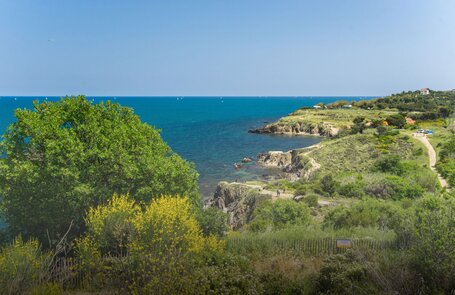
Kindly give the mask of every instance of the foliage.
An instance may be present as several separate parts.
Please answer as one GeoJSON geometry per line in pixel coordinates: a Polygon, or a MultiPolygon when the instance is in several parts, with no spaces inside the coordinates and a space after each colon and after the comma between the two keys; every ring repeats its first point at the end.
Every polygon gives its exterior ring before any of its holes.
{"type": "Polygon", "coordinates": [[[14,240],[12,244],[1,249],[0,256],[0,289],[3,294],[22,294],[30,290],[41,281],[45,281],[49,272],[49,268],[51,264],[51,258],[50,253],[42,253],[41,248],[37,240],[33,239],[25,243],[20,236],[14,240]]]}
{"type": "Polygon", "coordinates": [[[415,119],[419,119],[423,120],[448,117],[452,113],[455,108],[455,93],[448,91],[435,91],[431,90],[429,95],[421,95],[419,91],[410,91],[394,94],[390,96],[380,98],[372,100],[363,100],[354,103],[354,107],[357,107],[363,109],[379,110],[386,109],[397,109],[403,112],[414,112],[410,115],[415,119]]]}
{"type": "Polygon", "coordinates": [[[122,194],[129,193],[134,200],[149,201],[152,196],[159,196],[163,194],[189,195],[195,203],[199,202],[197,194],[197,182],[198,176],[193,166],[175,154],[162,140],[158,130],[140,121],[131,109],[109,102],[94,105],[83,96],[63,98],[60,102],[35,102],[33,110],[19,109],[15,111],[16,121],[10,125],[0,146],[0,153],[6,156],[0,160],[0,184],[7,221],[13,234],[19,233],[37,237],[43,241],[48,241],[48,233],[54,239],[66,232],[70,222],[74,221],[72,232],[80,234],[83,230],[83,218],[85,210],[95,204],[103,204],[115,193],[122,194]]]}
{"type": "Polygon", "coordinates": [[[159,293],[178,293],[182,290],[190,290],[197,285],[190,286],[186,279],[196,283],[196,278],[191,274],[195,267],[206,261],[211,261],[223,252],[224,244],[213,236],[204,237],[197,221],[193,204],[188,198],[164,196],[140,207],[131,199],[127,196],[114,196],[111,201],[106,204],[90,209],[86,217],[87,227],[87,232],[85,236],[78,240],[77,247],[78,253],[82,261],[81,271],[86,274],[87,283],[96,289],[107,287],[139,293],[155,290],[159,293]]]}
{"type": "Polygon", "coordinates": [[[59,295],[64,294],[63,289],[61,286],[55,283],[46,283],[33,288],[32,293],[34,295],[59,295]]]}
{"type": "Polygon", "coordinates": [[[415,235],[412,249],[415,266],[422,275],[427,283],[432,289],[439,290],[449,293],[455,291],[455,279],[454,275],[455,271],[455,221],[454,217],[455,211],[455,203],[452,195],[445,199],[438,197],[425,197],[418,203],[417,208],[415,222],[415,235]]]}
{"type": "Polygon", "coordinates": [[[310,207],[317,208],[318,206],[318,198],[319,198],[317,194],[308,194],[310,195],[306,195],[303,200],[305,204],[310,207]]]}
{"type": "Polygon", "coordinates": [[[347,254],[330,256],[324,261],[324,264],[320,271],[319,277],[317,279],[317,288],[319,294],[353,294],[366,293],[370,292],[375,293],[375,288],[368,282],[366,266],[362,260],[351,252],[345,253],[347,254]]]}
{"type": "Polygon", "coordinates": [[[389,199],[398,200],[406,198],[414,199],[423,196],[424,190],[419,184],[415,183],[410,179],[394,175],[386,175],[383,177],[376,177],[369,180],[366,184],[364,189],[366,194],[376,198],[385,199],[389,199]]]}
{"type": "Polygon", "coordinates": [[[321,179],[319,183],[320,187],[322,192],[327,194],[329,196],[333,196],[337,189],[339,185],[339,183],[335,180],[331,174],[327,174],[329,175],[324,175],[321,179]]]}
{"type": "Polygon", "coordinates": [[[406,125],[406,121],[405,116],[404,116],[400,114],[393,114],[395,115],[390,115],[390,116],[386,118],[386,120],[389,126],[394,126],[398,128],[402,128],[406,125]]]}
{"type": "Polygon", "coordinates": [[[386,202],[379,200],[368,198],[354,204],[350,207],[338,206],[331,210],[325,217],[323,223],[324,227],[332,227],[336,229],[346,227],[374,227],[382,230],[386,230],[398,228],[406,215],[403,209],[397,205],[390,202],[386,202]]]}
{"type": "Polygon", "coordinates": [[[95,208],[90,208],[85,219],[87,230],[87,235],[100,251],[100,255],[107,256],[105,255],[122,256],[127,255],[127,247],[135,234],[134,221],[137,215],[141,213],[140,207],[132,200],[127,196],[120,196],[114,195],[112,199],[107,202],[106,206],[99,206],[95,208]]]}
{"type": "Polygon", "coordinates": [[[374,166],[374,171],[379,171],[385,173],[391,173],[396,175],[400,175],[404,174],[405,170],[405,168],[402,163],[399,156],[397,155],[388,155],[382,157],[377,160],[374,166]]]}
{"type": "Polygon", "coordinates": [[[455,186],[455,136],[452,136],[449,140],[442,145],[441,150],[439,154],[440,158],[440,161],[438,161],[437,166],[438,170],[444,178],[448,181],[451,186],[455,186]]]}
{"type": "Polygon", "coordinates": [[[307,225],[310,221],[310,211],[306,204],[289,200],[280,199],[273,202],[268,202],[261,207],[255,210],[253,219],[250,225],[250,229],[254,231],[262,231],[270,227],[277,229],[292,225],[307,225]]]}
{"type": "Polygon", "coordinates": [[[351,128],[351,132],[352,134],[363,133],[366,127],[365,124],[365,117],[359,117],[361,116],[354,118],[353,122],[353,126],[351,128]]]}
{"type": "Polygon", "coordinates": [[[213,207],[211,207],[204,210],[201,210],[197,216],[197,218],[204,235],[207,236],[213,235],[219,237],[223,237],[228,229],[228,225],[227,224],[228,218],[227,214],[220,210],[213,207]]]}

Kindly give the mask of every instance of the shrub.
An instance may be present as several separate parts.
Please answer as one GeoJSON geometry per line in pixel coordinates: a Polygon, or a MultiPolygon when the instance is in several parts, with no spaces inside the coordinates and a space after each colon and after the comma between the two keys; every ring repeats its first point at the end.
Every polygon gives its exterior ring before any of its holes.
{"type": "Polygon", "coordinates": [[[322,191],[330,196],[333,196],[339,184],[338,183],[332,176],[333,175],[327,174],[329,175],[324,175],[319,182],[320,188],[322,191]]]}
{"type": "Polygon", "coordinates": [[[401,163],[400,158],[398,155],[387,155],[378,159],[374,165],[373,171],[379,171],[385,173],[391,173],[396,175],[400,175],[404,174],[405,170],[405,166],[401,163]]]}
{"type": "Polygon", "coordinates": [[[102,256],[110,255],[117,256],[123,256],[127,254],[127,248],[134,234],[134,230],[133,220],[140,212],[140,207],[132,200],[127,196],[120,196],[114,195],[112,199],[104,206],[99,206],[95,208],[90,208],[85,219],[87,230],[87,234],[96,245],[96,246],[101,252],[102,256]]]}
{"type": "Polygon", "coordinates": [[[310,194],[305,196],[303,201],[310,207],[318,207],[318,195],[314,194],[310,194]]]}
{"type": "Polygon", "coordinates": [[[391,175],[387,175],[383,177],[377,177],[367,182],[364,189],[367,194],[373,197],[383,199],[390,199],[399,200],[405,198],[418,198],[422,196],[425,190],[418,184],[411,182],[411,180],[399,176],[391,175]]]}
{"type": "Polygon", "coordinates": [[[402,128],[406,125],[406,121],[405,116],[404,116],[400,114],[394,114],[396,115],[391,115],[385,119],[390,126],[394,126],[398,128],[402,128]]]}
{"type": "Polygon", "coordinates": [[[332,227],[336,229],[342,228],[359,227],[374,227],[382,230],[395,229],[400,226],[402,219],[405,215],[405,212],[398,206],[389,202],[385,202],[380,200],[370,199],[366,199],[354,204],[350,207],[338,206],[331,210],[325,217],[323,223],[324,227],[332,227]]]}
{"type": "Polygon", "coordinates": [[[6,294],[23,294],[30,290],[40,282],[48,279],[49,272],[49,268],[51,264],[51,257],[50,253],[45,253],[41,252],[41,248],[37,240],[33,239],[25,243],[20,236],[14,240],[12,244],[1,249],[0,254],[0,290],[6,294]]]}
{"type": "Polygon", "coordinates": [[[227,225],[228,218],[227,214],[220,210],[214,207],[210,207],[205,210],[201,210],[197,216],[198,221],[205,236],[213,235],[219,237],[223,237],[228,229],[229,229],[227,225]]]}
{"type": "Polygon", "coordinates": [[[446,199],[439,197],[433,197],[429,196],[424,198],[418,202],[415,221],[415,234],[412,246],[412,250],[414,261],[414,265],[423,276],[428,285],[434,290],[442,291],[445,293],[453,292],[455,288],[455,279],[454,275],[455,271],[455,222],[453,218],[455,211],[455,202],[453,201],[454,193],[446,199]]]}
{"type": "Polygon", "coordinates": [[[94,288],[100,289],[106,287],[134,293],[146,293],[154,290],[158,293],[187,293],[198,286],[189,284],[197,280],[191,275],[195,267],[200,267],[204,261],[213,261],[224,250],[224,244],[212,236],[204,237],[196,217],[194,208],[188,198],[164,196],[148,204],[144,204],[142,209],[126,196],[114,196],[112,200],[106,204],[89,210],[86,220],[87,224],[87,235],[77,241],[77,249],[82,261],[81,271],[85,273],[86,283],[94,288]]]}
{"type": "Polygon", "coordinates": [[[268,202],[263,206],[255,210],[253,219],[250,225],[250,228],[255,231],[262,231],[269,227],[277,228],[282,228],[289,225],[304,225],[310,223],[310,211],[305,203],[297,202],[290,200],[279,199],[274,202],[268,202]]]}
{"type": "Polygon", "coordinates": [[[370,284],[368,282],[366,267],[363,261],[357,257],[351,252],[347,252],[346,254],[329,256],[325,261],[320,271],[319,277],[317,279],[317,288],[319,294],[340,294],[338,295],[347,294],[358,294],[377,293],[374,287],[370,284]]]}

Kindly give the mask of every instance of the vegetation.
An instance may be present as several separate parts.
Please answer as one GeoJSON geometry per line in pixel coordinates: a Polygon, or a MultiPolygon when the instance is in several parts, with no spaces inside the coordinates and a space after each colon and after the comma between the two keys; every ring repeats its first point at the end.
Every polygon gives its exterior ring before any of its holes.
{"type": "Polygon", "coordinates": [[[442,145],[440,153],[439,152],[440,159],[437,165],[437,167],[442,176],[445,177],[451,186],[455,186],[455,136],[451,136],[453,137],[443,144],[442,145]]]}
{"type": "Polygon", "coordinates": [[[63,98],[60,102],[35,102],[33,110],[17,109],[15,115],[17,120],[7,129],[0,146],[0,153],[5,156],[0,159],[0,188],[3,200],[2,205],[11,235],[21,234],[25,237],[36,237],[47,245],[49,240],[58,241],[72,224],[71,234],[81,234],[84,230],[83,215],[90,206],[107,202],[113,194],[128,194],[136,200],[149,201],[151,197],[166,194],[191,196],[193,202],[198,202],[197,183],[198,176],[193,166],[175,154],[162,140],[158,130],[140,121],[131,109],[110,102],[94,105],[83,96],[63,98]]]}
{"type": "Polygon", "coordinates": [[[226,213],[214,208],[202,210],[197,189],[197,175],[193,166],[173,153],[161,139],[157,130],[141,122],[132,110],[110,103],[94,105],[83,97],[65,98],[57,103],[36,103],[33,111],[21,110],[16,111],[17,121],[10,126],[1,143],[0,190],[9,235],[16,236],[0,249],[0,294],[61,294],[66,291],[141,294],[449,294],[455,293],[455,191],[441,188],[435,173],[430,169],[425,147],[411,136],[411,129],[432,128],[439,133],[430,139],[438,153],[438,171],[454,186],[455,144],[450,116],[453,109],[453,94],[433,91],[428,95],[410,92],[370,101],[350,102],[342,101],[327,105],[318,110],[301,109],[281,121],[286,122],[305,119],[315,124],[327,119],[347,131],[313,148],[301,150],[296,160],[299,169],[315,168],[311,175],[292,181],[282,179],[270,182],[263,188],[245,189],[244,196],[228,196],[236,199],[237,210],[226,213]],[[339,238],[351,240],[352,249],[337,248],[339,238]],[[229,230],[227,223],[238,217],[238,231],[229,230]],[[283,192],[281,197],[273,197],[268,191],[278,189],[283,192]],[[417,120],[416,125],[408,125],[409,117],[417,120]]]}

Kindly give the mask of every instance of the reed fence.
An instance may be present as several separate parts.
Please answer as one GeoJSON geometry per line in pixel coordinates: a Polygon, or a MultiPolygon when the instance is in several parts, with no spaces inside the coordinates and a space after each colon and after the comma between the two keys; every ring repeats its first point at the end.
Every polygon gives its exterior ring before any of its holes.
{"type": "MultiPolygon", "coordinates": [[[[323,256],[346,252],[347,248],[337,248],[336,243],[337,239],[331,238],[305,239],[272,239],[250,238],[230,238],[227,242],[227,246],[228,250],[237,253],[247,253],[260,252],[265,254],[267,253],[290,252],[310,256],[323,256]]],[[[403,241],[395,240],[354,239],[351,238],[352,250],[368,250],[373,251],[394,250],[407,248],[407,243],[403,241]]]]}

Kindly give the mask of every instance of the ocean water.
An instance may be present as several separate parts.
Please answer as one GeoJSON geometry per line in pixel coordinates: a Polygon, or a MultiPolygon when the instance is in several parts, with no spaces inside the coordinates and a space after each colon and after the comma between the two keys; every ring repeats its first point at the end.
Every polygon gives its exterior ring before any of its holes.
{"type": "MultiPolygon", "coordinates": [[[[237,180],[241,181],[259,179],[269,172],[265,169],[257,166],[254,162],[241,169],[235,169],[234,163],[241,161],[243,157],[250,157],[255,159],[258,153],[273,150],[287,150],[309,146],[318,143],[321,139],[317,137],[305,136],[285,136],[252,134],[247,131],[255,127],[260,127],[290,113],[303,106],[312,106],[319,102],[329,103],[341,99],[350,100],[368,99],[372,97],[95,97],[87,96],[95,102],[110,100],[132,108],[141,119],[161,130],[161,135],[174,151],[187,160],[194,162],[200,175],[200,191],[205,196],[213,195],[217,182],[224,180],[237,180]]],[[[30,97],[8,97],[2,96],[0,100],[0,133],[3,134],[9,124],[14,121],[14,109],[19,108],[32,108],[32,100],[46,100],[44,96],[30,97]]],[[[59,97],[46,97],[52,101],[59,100],[59,97]]]]}

